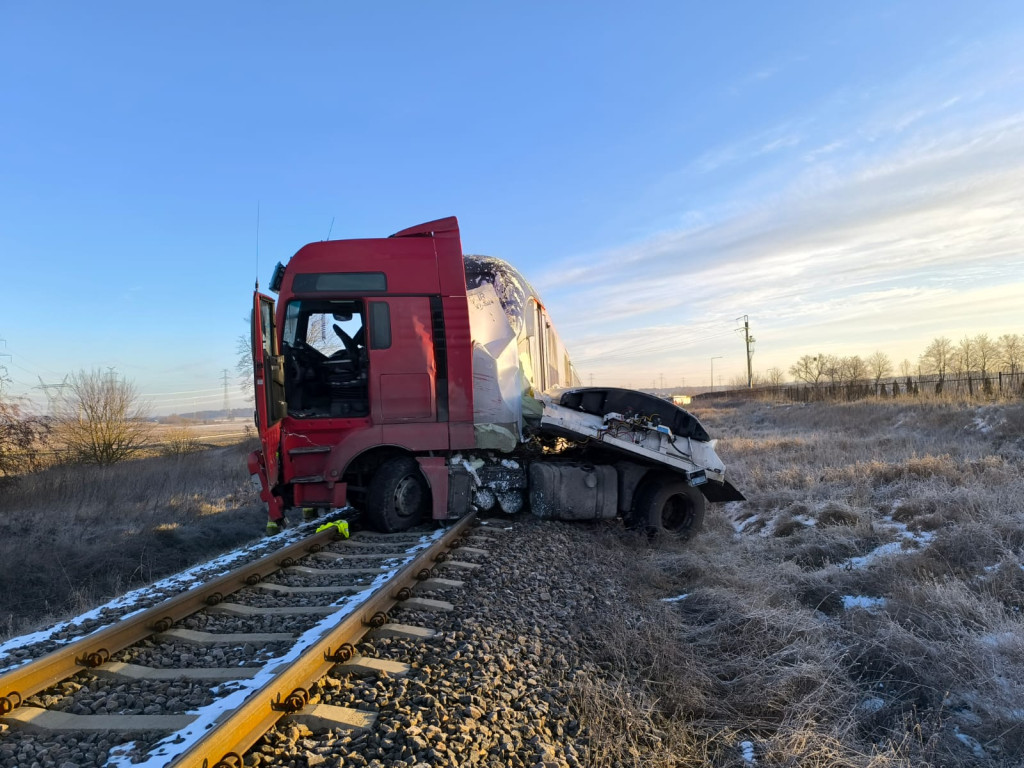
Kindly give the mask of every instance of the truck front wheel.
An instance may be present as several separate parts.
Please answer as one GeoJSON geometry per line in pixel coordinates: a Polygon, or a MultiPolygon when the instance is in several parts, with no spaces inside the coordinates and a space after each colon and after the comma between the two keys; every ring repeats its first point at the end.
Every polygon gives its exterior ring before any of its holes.
{"type": "Polygon", "coordinates": [[[646,482],[637,495],[634,506],[631,521],[634,525],[644,527],[653,534],[661,533],[682,540],[688,540],[697,534],[702,528],[705,511],[706,499],[700,491],[685,481],[674,477],[653,477],[646,482]]]}
{"type": "Polygon", "coordinates": [[[395,457],[383,463],[374,474],[367,493],[366,504],[369,521],[372,527],[382,532],[388,533],[407,530],[421,521],[430,505],[430,491],[415,459],[408,457],[395,457]]]}

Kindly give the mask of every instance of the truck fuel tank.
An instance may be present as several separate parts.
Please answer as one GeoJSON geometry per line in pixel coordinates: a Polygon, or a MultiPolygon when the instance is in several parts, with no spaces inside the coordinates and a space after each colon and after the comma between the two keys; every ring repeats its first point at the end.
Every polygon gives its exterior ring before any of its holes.
{"type": "Polygon", "coordinates": [[[530,508],[535,515],[543,519],[576,520],[611,519],[617,516],[618,486],[616,469],[612,466],[537,461],[531,464],[529,471],[530,508]]]}

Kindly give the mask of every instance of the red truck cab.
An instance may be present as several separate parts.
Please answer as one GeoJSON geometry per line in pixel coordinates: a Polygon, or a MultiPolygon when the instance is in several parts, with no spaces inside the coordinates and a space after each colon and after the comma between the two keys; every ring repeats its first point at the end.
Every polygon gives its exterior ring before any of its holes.
{"type": "Polygon", "coordinates": [[[262,448],[249,456],[250,471],[258,476],[272,522],[282,519],[286,507],[338,508],[355,500],[377,528],[388,531],[407,527],[429,508],[436,519],[449,516],[449,474],[446,453],[474,447],[472,350],[462,250],[457,219],[449,217],[410,228],[386,238],[316,242],[302,247],[283,268],[279,264],[271,284],[279,298],[255,293],[252,331],[257,427],[262,448]]]}

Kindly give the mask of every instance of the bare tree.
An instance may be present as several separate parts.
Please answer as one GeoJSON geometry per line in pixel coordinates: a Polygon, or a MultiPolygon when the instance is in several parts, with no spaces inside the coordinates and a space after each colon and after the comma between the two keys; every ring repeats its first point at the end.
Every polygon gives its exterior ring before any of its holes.
{"type": "Polygon", "coordinates": [[[835,355],[819,356],[820,365],[824,375],[828,378],[833,389],[842,383],[842,379],[843,371],[841,358],[835,355]]]}
{"type": "Polygon", "coordinates": [[[8,396],[5,391],[8,381],[5,368],[0,365],[0,478],[32,471],[39,468],[42,458],[45,439],[49,433],[49,424],[43,419],[27,413],[17,398],[8,396]]]}
{"type": "Polygon", "coordinates": [[[974,392],[972,373],[977,363],[976,356],[976,351],[974,340],[965,336],[957,345],[952,356],[951,363],[958,377],[962,379],[966,376],[969,394],[973,396],[974,392]]]}
{"type": "Polygon", "coordinates": [[[998,339],[999,351],[999,361],[1000,365],[1008,369],[1008,372],[1014,375],[1019,371],[1024,363],[1024,338],[1018,334],[1004,334],[998,339]]]}
{"type": "Polygon", "coordinates": [[[825,375],[825,370],[824,365],[826,361],[826,356],[819,354],[818,356],[804,355],[789,369],[790,374],[797,380],[806,382],[817,386],[825,375]]]}
{"type": "Polygon", "coordinates": [[[903,377],[909,378],[913,369],[912,363],[907,358],[903,358],[905,359],[900,363],[900,372],[903,377]]]}
{"type": "Polygon", "coordinates": [[[839,364],[841,375],[841,380],[845,383],[853,383],[867,378],[868,372],[868,367],[860,356],[854,355],[842,358],[839,364]]]}
{"type": "Polygon", "coordinates": [[[986,334],[982,333],[975,336],[973,342],[977,369],[980,373],[983,389],[986,395],[992,394],[992,384],[989,378],[989,368],[997,363],[999,352],[999,345],[986,334]]]}
{"type": "Polygon", "coordinates": [[[954,351],[953,343],[946,337],[937,337],[931,342],[920,357],[920,366],[924,372],[937,374],[938,379],[935,390],[937,394],[941,393],[947,373],[951,365],[954,351]]]}
{"type": "Polygon", "coordinates": [[[133,383],[118,379],[114,373],[94,370],[90,372],[81,371],[70,376],[67,391],[58,402],[55,409],[57,434],[71,460],[104,465],[112,464],[130,457],[142,447],[150,436],[149,410],[140,403],[138,393],[133,383]]]}
{"type": "Polygon", "coordinates": [[[239,335],[236,340],[236,361],[235,370],[237,379],[243,391],[249,392],[253,390],[254,386],[254,372],[251,342],[247,336],[239,335]]]}
{"type": "Polygon", "coordinates": [[[781,386],[784,380],[784,371],[778,367],[773,367],[768,369],[765,375],[766,377],[766,381],[770,386],[777,387],[781,386]]]}
{"type": "Polygon", "coordinates": [[[996,363],[998,357],[999,349],[998,344],[994,341],[986,334],[982,333],[974,337],[973,344],[977,369],[983,377],[987,377],[988,373],[989,367],[996,363]]]}
{"type": "MultiPolygon", "coordinates": [[[[867,368],[873,380],[875,389],[879,387],[881,380],[889,376],[893,373],[893,365],[891,360],[887,354],[881,351],[875,350],[868,358],[866,362],[867,368]]],[[[910,361],[906,361],[908,369],[910,361]]]]}

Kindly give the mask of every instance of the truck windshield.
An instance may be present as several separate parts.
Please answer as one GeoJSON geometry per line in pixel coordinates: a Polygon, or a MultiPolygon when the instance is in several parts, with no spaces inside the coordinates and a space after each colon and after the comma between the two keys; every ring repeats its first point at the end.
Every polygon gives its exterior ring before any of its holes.
{"type": "Polygon", "coordinates": [[[300,418],[365,416],[368,412],[367,387],[367,373],[368,361],[365,344],[364,306],[360,300],[293,300],[287,304],[282,334],[285,363],[285,390],[289,415],[300,418]]]}

